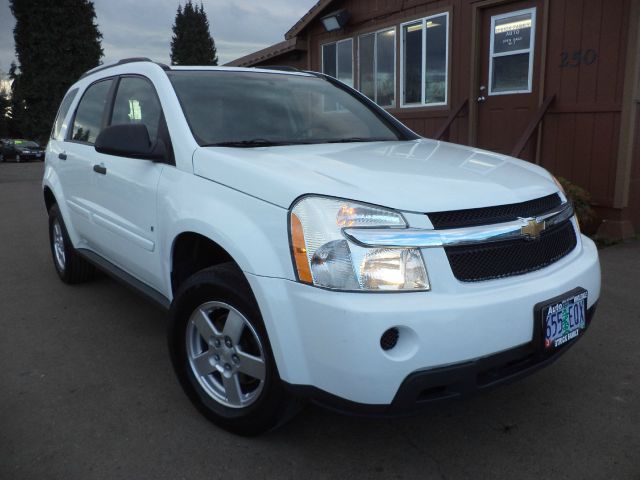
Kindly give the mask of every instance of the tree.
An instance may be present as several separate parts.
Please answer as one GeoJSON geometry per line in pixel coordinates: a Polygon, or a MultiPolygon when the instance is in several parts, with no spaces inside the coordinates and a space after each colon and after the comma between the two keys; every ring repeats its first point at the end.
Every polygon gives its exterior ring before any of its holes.
{"type": "Polygon", "coordinates": [[[194,7],[190,0],[187,0],[186,5],[178,7],[174,24],[172,28],[173,34],[171,45],[171,61],[172,65],[218,65],[217,52],[214,41],[210,33],[208,20],[202,4],[194,7]]]}
{"type": "Polygon", "coordinates": [[[93,2],[86,0],[10,0],[10,8],[16,20],[14,31],[15,51],[19,66],[12,71],[12,130],[24,136],[44,140],[48,137],[58,107],[66,91],[85,71],[99,65],[103,52],[101,45],[102,36],[95,21],[96,17],[93,2]]]}
{"type": "Polygon", "coordinates": [[[8,75],[11,81],[11,93],[9,103],[9,113],[8,124],[9,136],[14,137],[18,137],[29,136],[24,134],[25,130],[24,129],[26,121],[26,109],[21,87],[21,81],[19,73],[17,71],[17,66],[15,62],[12,61],[8,75]]]}
{"type": "Polygon", "coordinates": [[[9,137],[9,116],[10,102],[7,91],[2,87],[0,87],[0,138],[9,137]]]}

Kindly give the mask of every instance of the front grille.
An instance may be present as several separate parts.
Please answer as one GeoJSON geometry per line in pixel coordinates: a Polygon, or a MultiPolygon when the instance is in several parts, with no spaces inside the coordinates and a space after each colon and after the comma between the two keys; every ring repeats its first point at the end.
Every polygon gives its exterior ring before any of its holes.
{"type": "Polygon", "coordinates": [[[538,240],[517,239],[478,245],[446,247],[445,250],[455,277],[459,280],[467,282],[474,282],[524,274],[543,268],[557,261],[568,254],[576,247],[577,239],[572,222],[568,220],[563,223],[543,232],[538,240]]]}
{"type": "Polygon", "coordinates": [[[451,211],[435,212],[427,214],[435,229],[441,229],[476,226],[507,222],[515,220],[520,217],[525,218],[538,216],[551,210],[561,205],[561,200],[558,194],[553,194],[541,198],[519,203],[498,206],[451,211]]]}

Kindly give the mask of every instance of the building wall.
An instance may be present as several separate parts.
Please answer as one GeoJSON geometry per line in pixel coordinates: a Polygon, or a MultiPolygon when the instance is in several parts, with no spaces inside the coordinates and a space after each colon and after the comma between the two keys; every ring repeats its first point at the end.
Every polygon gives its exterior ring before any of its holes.
{"type": "Polygon", "coordinates": [[[550,5],[547,68],[545,79],[545,94],[557,94],[556,102],[545,117],[542,136],[541,164],[556,174],[571,180],[591,193],[593,203],[598,206],[613,206],[625,70],[629,2],[625,0],[551,0],[550,5]],[[573,66],[572,56],[581,51],[583,56],[589,51],[596,51],[597,61],[589,65],[582,62],[577,66],[573,66]],[[563,54],[569,56],[569,62],[563,62],[563,54]]]}
{"type": "MultiPolygon", "coordinates": [[[[539,96],[538,106],[548,97],[555,94],[555,99],[543,118],[543,122],[523,151],[521,157],[539,163],[556,175],[565,177],[590,192],[598,212],[607,218],[619,218],[621,210],[613,210],[616,191],[616,177],[626,65],[625,61],[632,0],[535,0],[540,5],[537,22],[543,22],[541,38],[536,39],[536,48],[541,51],[540,69],[534,73],[533,81],[539,96]]],[[[299,36],[309,47],[305,58],[291,65],[322,71],[321,46],[326,43],[354,37],[354,75],[357,79],[357,37],[362,34],[402,23],[408,20],[446,11],[450,13],[449,99],[446,107],[390,108],[390,112],[419,134],[431,138],[444,125],[449,115],[468,99],[471,103],[454,121],[445,139],[462,144],[476,144],[477,80],[480,29],[476,14],[486,6],[522,4],[518,1],[434,0],[341,0],[329,5],[328,11],[346,7],[353,17],[344,29],[336,32],[326,32],[319,20],[313,21],[299,36]]],[[[640,148],[636,144],[631,193],[636,226],[640,227],[640,148]]],[[[510,128],[524,131],[537,111],[537,107],[524,111],[510,128]]],[[[396,38],[396,71],[400,72],[400,37],[398,28],[396,38]]],[[[398,85],[395,96],[398,103],[400,90],[398,85]]]]}

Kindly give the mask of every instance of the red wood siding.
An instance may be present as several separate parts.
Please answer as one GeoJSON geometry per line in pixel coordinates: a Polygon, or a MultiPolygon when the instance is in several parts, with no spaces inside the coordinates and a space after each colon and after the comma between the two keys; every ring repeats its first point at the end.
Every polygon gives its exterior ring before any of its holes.
{"type": "Polygon", "coordinates": [[[622,103],[623,81],[625,73],[626,37],[629,6],[628,0],[611,1],[607,0],[554,0],[550,2],[547,64],[545,82],[545,94],[557,94],[557,100],[544,119],[540,163],[556,174],[567,178],[590,191],[595,205],[612,206],[614,194],[622,103]],[[590,65],[561,67],[564,54],[569,55],[570,66],[574,52],[585,52],[596,51],[597,59],[590,65]]]}

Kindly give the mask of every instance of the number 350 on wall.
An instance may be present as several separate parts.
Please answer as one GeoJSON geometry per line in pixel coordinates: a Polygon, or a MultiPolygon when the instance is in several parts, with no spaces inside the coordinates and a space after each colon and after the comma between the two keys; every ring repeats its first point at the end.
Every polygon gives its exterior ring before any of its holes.
{"type": "Polygon", "coordinates": [[[561,54],[561,59],[560,68],[575,68],[581,65],[590,65],[594,64],[597,60],[598,56],[596,50],[592,49],[584,50],[576,50],[572,52],[562,51],[561,54]]]}

